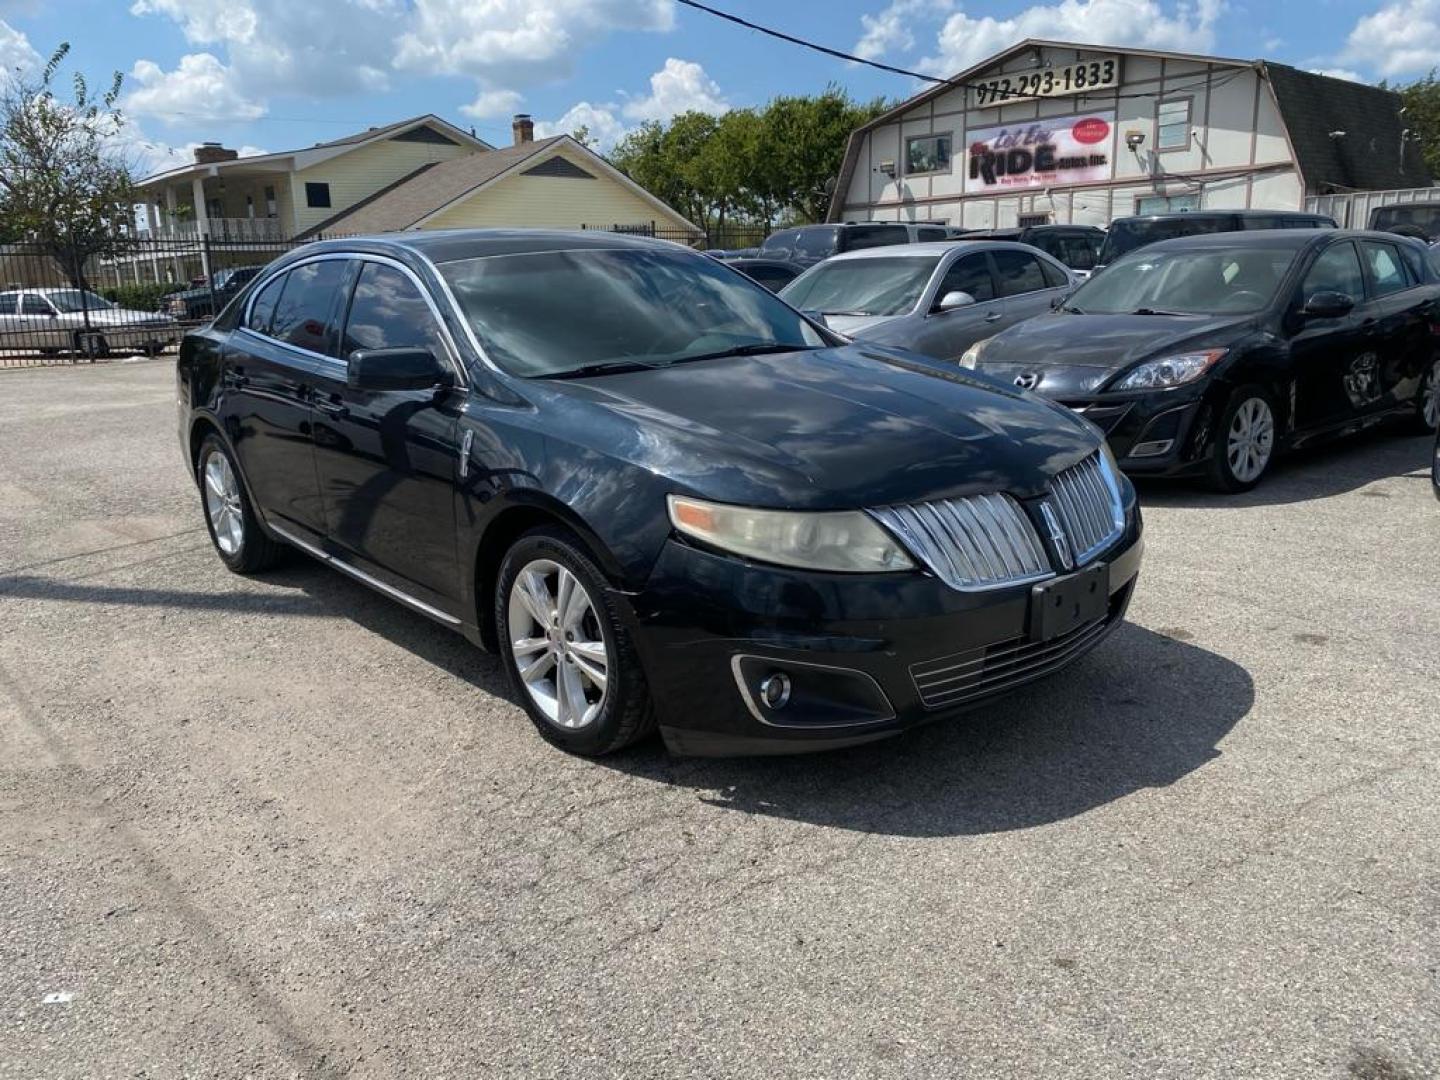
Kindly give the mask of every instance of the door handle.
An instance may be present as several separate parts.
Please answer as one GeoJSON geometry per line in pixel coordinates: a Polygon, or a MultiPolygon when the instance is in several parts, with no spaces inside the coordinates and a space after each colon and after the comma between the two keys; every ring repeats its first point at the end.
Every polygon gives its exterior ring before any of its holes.
{"type": "Polygon", "coordinates": [[[1366,336],[1374,335],[1377,330],[1377,320],[1372,317],[1362,321],[1361,326],[1362,331],[1366,336]]]}
{"type": "Polygon", "coordinates": [[[985,316],[984,321],[989,322],[997,321],[1003,317],[1001,312],[992,311],[985,316]]]}
{"type": "Polygon", "coordinates": [[[317,410],[335,419],[343,419],[349,416],[349,409],[337,400],[317,398],[314,403],[317,410]]]}
{"type": "Polygon", "coordinates": [[[227,369],[222,376],[222,385],[231,388],[243,388],[249,384],[249,379],[244,373],[244,368],[235,368],[231,369],[227,369]]]}

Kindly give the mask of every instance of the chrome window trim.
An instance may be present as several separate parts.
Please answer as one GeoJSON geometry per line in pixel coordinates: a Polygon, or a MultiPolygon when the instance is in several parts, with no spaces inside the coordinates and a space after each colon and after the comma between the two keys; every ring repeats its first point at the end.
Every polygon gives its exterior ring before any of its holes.
{"type": "Polygon", "coordinates": [[[378,579],[340,559],[297,537],[280,526],[267,522],[270,529],[285,540],[308,554],[370,586],[380,592],[397,600],[430,617],[448,625],[460,626],[462,621],[378,579]]]}
{"type": "MultiPolygon", "coordinates": [[[[366,252],[339,252],[331,251],[308,256],[287,264],[258,280],[247,299],[241,323],[237,328],[254,337],[343,369],[347,366],[345,359],[319,353],[256,331],[248,325],[254,303],[260,293],[275,279],[297,268],[314,262],[335,261],[374,262],[398,270],[415,286],[435,320],[445,345],[447,361],[455,372],[458,388],[469,388],[469,379],[460,352],[438,306],[422,279],[403,263],[389,256],[366,252]]],[[[343,334],[346,311],[341,317],[341,324],[338,328],[343,334]]],[[[434,270],[434,263],[421,255],[422,260],[434,270]]],[[[444,284],[444,279],[437,272],[436,277],[444,284]]]]}

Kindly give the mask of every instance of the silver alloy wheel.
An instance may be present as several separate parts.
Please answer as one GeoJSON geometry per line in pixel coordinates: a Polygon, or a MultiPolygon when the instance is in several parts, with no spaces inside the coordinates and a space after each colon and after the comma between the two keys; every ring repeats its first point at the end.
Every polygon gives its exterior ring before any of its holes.
{"type": "Polygon", "coordinates": [[[1268,404],[1262,398],[1252,397],[1242,402],[1236,411],[1227,436],[1227,459],[1232,475],[1241,483],[1249,483],[1258,478],[1267,466],[1273,451],[1275,430],[1273,414],[1268,404]]]}
{"type": "Polygon", "coordinates": [[[572,572],[550,559],[537,559],[525,565],[511,586],[507,610],[508,633],[516,669],[531,700],[550,721],[560,727],[573,730],[583,728],[594,722],[605,705],[609,658],[603,625],[590,595],[572,572]]]}
{"type": "Polygon", "coordinates": [[[226,456],[217,450],[211,452],[205,461],[203,471],[203,497],[217,546],[224,555],[232,558],[241,550],[244,540],[244,519],[238,480],[226,456]]]}
{"type": "Polygon", "coordinates": [[[1440,427],[1440,360],[1435,360],[1423,391],[1424,396],[1422,410],[1423,419],[1426,426],[1433,430],[1440,427]]]}

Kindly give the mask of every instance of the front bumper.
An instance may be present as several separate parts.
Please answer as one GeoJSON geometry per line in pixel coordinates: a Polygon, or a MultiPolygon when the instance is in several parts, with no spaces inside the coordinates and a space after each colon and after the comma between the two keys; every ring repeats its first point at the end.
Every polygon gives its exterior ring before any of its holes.
{"type": "Polygon", "coordinates": [[[1179,387],[1169,390],[1106,394],[1082,398],[1056,397],[1058,402],[1094,423],[1104,434],[1122,470],[1129,475],[1164,476],[1184,475],[1202,469],[1211,435],[1212,411],[1205,400],[1202,388],[1179,387]]]}
{"type": "Polygon", "coordinates": [[[1133,591],[1143,548],[1139,515],[1132,502],[1125,533],[1094,561],[1109,565],[1109,597],[1104,616],[1041,644],[1028,641],[1031,587],[1024,584],[985,592],[959,592],[927,574],[836,575],[757,565],[670,540],[646,589],[632,598],[635,636],[666,743],[673,752],[706,756],[797,753],[855,745],[888,737],[921,723],[950,716],[1060,669],[1099,644],[1122,620],[1133,591]],[[793,698],[780,710],[767,709],[759,685],[777,671],[793,680],[793,698]]]}

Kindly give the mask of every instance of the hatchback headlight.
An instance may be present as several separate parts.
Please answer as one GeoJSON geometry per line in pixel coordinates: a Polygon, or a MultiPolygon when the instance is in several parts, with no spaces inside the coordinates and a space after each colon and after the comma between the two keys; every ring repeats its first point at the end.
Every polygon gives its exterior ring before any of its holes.
{"type": "Polygon", "coordinates": [[[959,367],[970,369],[975,369],[986,347],[993,338],[986,338],[975,343],[963,353],[959,360],[959,367]]]}
{"type": "Polygon", "coordinates": [[[1227,350],[1217,349],[1176,355],[1144,362],[1132,370],[1110,389],[1119,390],[1155,389],[1173,387],[1194,381],[1206,373],[1225,355],[1227,350]]]}
{"type": "Polygon", "coordinates": [[[859,511],[823,512],[791,512],[726,505],[673,495],[668,497],[670,519],[677,530],[713,546],[760,561],[815,570],[857,573],[889,572],[913,569],[914,564],[898,542],[866,513],[859,511]]]}

